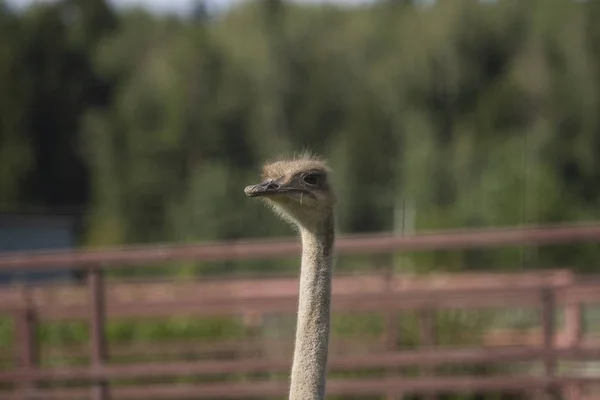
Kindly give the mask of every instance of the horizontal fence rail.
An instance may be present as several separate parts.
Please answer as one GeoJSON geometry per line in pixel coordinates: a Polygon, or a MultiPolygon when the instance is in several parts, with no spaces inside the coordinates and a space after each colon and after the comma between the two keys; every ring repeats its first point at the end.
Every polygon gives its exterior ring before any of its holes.
{"type": "MultiPolygon", "coordinates": [[[[240,360],[222,360],[142,363],[123,365],[110,365],[88,368],[74,367],[32,371],[16,371],[0,372],[0,381],[24,382],[32,379],[60,381],[110,379],[145,378],[172,376],[180,377],[201,375],[206,376],[212,375],[277,371],[287,371],[291,365],[291,360],[281,358],[276,360],[260,358],[249,358],[240,360]]],[[[480,363],[529,362],[542,361],[549,356],[556,357],[565,360],[596,360],[600,358],[600,348],[566,349],[549,351],[541,348],[528,348],[515,347],[511,348],[490,349],[472,348],[424,350],[393,352],[332,357],[328,364],[330,371],[351,370],[362,368],[385,368],[415,366],[431,366],[480,363]]]]}
{"type": "MultiPolygon", "coordinates": [[[[385,295],[394,294],[394,299],[409,303],[419,303],[455,299],[460,302],[464,298],[492,299],[500,297],[510,302],[525,299],[535,302],[539,299],[533,290],[543,287],[566,288],[573,284],[573,276],[568,269],[530,273],[520,273],[517,281],[514,274],[486,274],[476,273],[455,275],[439,274],[429,277],[409,277],[397,274],[387,274],[335,275],[332,288],[334,299],[344,303],[360,296],[360,300],[368,300],[370,295],[375,301],[385,301],[385,295]]],[[[124,309],[129,306],[150,305],[192,304],[197,306],[199,311],[204,307],[208,310],[212,307],[222,308],[242,306],[251,307],[253,303],[260,304],[267,302],[289,301],[296,304],[298,293],[298,277],[280,278],[236,279],[218,279],[170,282],[122,283],[116,282],[106,286],[106,303],[108,307],[124,309]]],[[[55,309],[81,308],[84,312],[91,302],[88,285],[67,284],[30,287],[7,287],[0,291],[0,310],[9,310],[26,306],[34,306],[40,312],[55,309]]],[[[581,296],[596,298],[596,292],[581,285],[581,296]]],[[[572,289],[563,293],[572,296],[580,292],[572,289]]]]}
{"type": "MultiPolygon", "coordinates": [[[[298,240],[292,239],[264,241],[235,241],[189,245],[168,245],[160,244],[149,246],[128,247],[98,250],[85,250],[65,252],[49,252],[0,255],[0,270],[15,269],[23,270],[56,267],[84,268],[94,266],[105,268],[126,264],[134,265],[182,260],[193,260],[212,261],[274,258],[297,255],[301,249],[298,240]]],[[[340,254],[383,253],[395,251],[415,251],[468,248],[488,248],[521,245],[554,245],[576,243],[600,242],[600,223],[592,224],[543,226],[478,230],[462,230],[404,235],[379,234],[371,235],[341,236],[336,242],[336,251],[340,254]]]]}
{"type": "MultiPolygon", "coordinates": [[[[242,339],[238,340],[201,341],[195,340],[161,341],[159,346],[152,342],[132,343],[117,343],[107,347],[107,360],[121,362],[133,359],[144,361],[161,360],[185,360],[262,357],[265,349],[265,341],[258,339],[242,339]]],[[[539,347],[543,345],[543,336],[539,330],[508,330],[494,329],[482,339],[484,348],[495,351],[487,353],[481,351],[481,347],[469,348],[444,348],[440,350],[442,355],[446,352],[467,352],[465,358],[459,360],[448,358],[452,363],[473,362],[495,362],[496,357],[500,363],[511,357],[515,352],[536,358],[540,351],[539,347]]],[[[357,339],[333,337],[330,343],[329,352],[332,357],[339,355],[379,353],[387,351],[387,345],[383,337],[357,339]]],[[[594,349],[600,348],[600,337],[581,339],[575,349],[565,332],[559,332],[556,338],[555,345],[560,351],[556,353],[559,358],[586,360],[586,356],[595,357],[594,349]]],[[[89,347],[86,343],[79,345],[50,345],[41,350],[41,356],[46,359],[59,358],[82,360],[89,358],[89,347]]],[[[435,365],[428,360],[435,358],[438,363],[443,364],[447,357],[438,358],[438,353],[427,349],[421,354],[418,350],[406,352],[408,356],[414,353],[418,359],[415,365],[435,365]]],[[[269,339],[270,346],[283,350],[282,354],[291,354],[293,343],[289,339],[269,339]]],[[[0,362],[11,362],[18,354],[0,354],[0,362]]]]}
{"type": "MultiPolygon", "coordinates": [[[[384,393],[423,394],[435,394],[499,392],[507,394],[519,394],[554,387],[597,383],[597,378],[585,377],[559,378],[533,377],[476,377],[458,377],[444,377],[412,378],[408,380],[400,380],[396,378],[346,379],[334,379],[327,382],[327,395],[366,396],[384,393]]],[[[233,385],[229,383],[161,385],[151,385],[143,387],[129,387],[111,388],[109,393],[112,398],[125,400],[176,399],[229,399],[252,398],[260,399],[285,396],[289,389],[287,384],[280,382],[244,382],[233,385]]],[[[90,398],[88,390],[79,388],[48,389],[41,393],[32,393],[26,399],[45,400],[77,400],[90,398]]],[[[2,400],[24,400],[20,395],[8,395],[2,400]]]]}

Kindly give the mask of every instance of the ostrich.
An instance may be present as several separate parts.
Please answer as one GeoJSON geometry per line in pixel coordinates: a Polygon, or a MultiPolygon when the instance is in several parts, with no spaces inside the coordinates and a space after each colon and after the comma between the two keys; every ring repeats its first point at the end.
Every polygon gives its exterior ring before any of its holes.
{"type": "Polygon", "coordinates": [[[328,180],[329,169],[323,161],[307,155],[298,158],[273,162],[263,166],[263,182],[245,187],[245,194],[250,197],[260,197],[273,207],[278,215],[298,228],[301,236],[302,248],[298,312],[289,397],[290,400],[321,400],[325,398],[326,371],[330,325],[331,280],[332,274],[334,236],[334,206],[336,199],[328,180]]]}

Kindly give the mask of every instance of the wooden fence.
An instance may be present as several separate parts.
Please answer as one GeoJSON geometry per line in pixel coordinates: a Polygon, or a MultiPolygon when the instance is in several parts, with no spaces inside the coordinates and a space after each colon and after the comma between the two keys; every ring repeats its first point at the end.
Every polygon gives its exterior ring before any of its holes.
{"type": "MultiPolygon", "coordinates": [[[[267,398],[284,396],[287,390],[286,374],[290,365],[290,352],[271,359],[252,352],[236,358],[185,361],[117,363],[110,359],[105,336],[106,318],[185,315],[240,315],[252,322],[269,313],[295,313],[297,304],[297,278],[287,278],[131,283],[104,285],[103,270],[125,264],[147,265],[168,260],[216,260],[278,257],[298,254],[299,247],[295,240],[271,242],[244,242],[179,246],[161,246],[36,254],[15,254],[0,256],[0,269],[35,269],[69,267],[84,269],[87,277],[85,285],[47,286],[0,289],[0,312],[14,317],[16,366],[0,372],[0,385],[4,383],[6,390],[0,393],[2,399],[99,399],[267,398]],[[46,368],[39,365],[40,353],[35,339],[39,321],[82,319],[89,321],[89,365],[46,368]],[[191,378],[186,382],[154,383],[166,377],[191,378]],[[265,379],[264,373],[282,372],[283,379],[265,379]],[[60,386],[50,384],[55,382],[72,384],[60,386]]],[[[388,317],[385,332],[379,343],[366,345],[367,351],[359,354],[345,351],[354,345],[333,339],[328,394],[344,396],[418,394],[485,392],[524,393],[559,391],[571,399],[582,398],[585,386],[600,382],[600,376],[561,373],[558,363],[564,360],[588,361],[600,359],[600,345],[582,335],[582,306],[600,302],[600,282],[590,278],[580,279],[566,270],[519,274],[467,274],[409,278],[395,275],[335,276],[332,311],[383,313],[388,317]],[[443,309],[505,308],[529,307],[539,309],[541,324],[537,342],[527,346],[499,346],[449,348],[435,345],[435,311],[443,309]],[[446,376],[435,374],[435,366],[462,364],[512,364],[521,362],[538,362],[544,367],[541,374],[509,374],[489,376],[446,376]],[[397,313],[413,311],[419,315],[422,346],[412,350],[398,349],[397,313]],[[337,372],[367,369],[388,371],[375,377],[341,378],[337,372]],[[418,367],[430,375],[415,377],[400,376],[394,371],[407,366],[418,367]],[[558,309],[564,310],[565,320],[562,330],[557,330],[558,309]]],[[[585,225],[421,234],[410,236],[369,236],[340,238],[337,245],[338,254],[351,254],[408,250],[563,244],[600,241],[600,225],[585,225]]],[[[189,353],[203,344],[189,344],[189,353]]],[[[226,345],[210,343],[204,346],[213,348],[226,345]]],[[[74,348],[73,353],[82,354],[82,349],[74,348]]],[[[180,344],[179,351],[185,351],[186,344],[180,344]]]]}

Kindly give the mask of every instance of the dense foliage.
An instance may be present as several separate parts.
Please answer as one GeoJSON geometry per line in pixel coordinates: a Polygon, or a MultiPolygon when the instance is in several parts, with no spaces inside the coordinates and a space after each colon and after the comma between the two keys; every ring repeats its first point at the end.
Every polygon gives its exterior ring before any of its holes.
{"type": "MultiPolygon", "coordinates": [[[[0,200],[3,211],[20,211],[31,207],[81,209],[86,215],[83,244],[91,246],[139,242],[204,240],[289,234],[288,228],[242,194],[243,187],[255,180],[262,159],[307,148],[330,158],[340,198],[339,225],[342,232],[397,231],[559,222],[598,219],[600,195],[600,80],[600,1],[543,0],[451,1],[383,1],[361,7],[298,5],[275,0],[247,2],[221,15],[208,15],[201,3],[191,17],[156,16],[137,9],[119,13],[103,0],[61,0],[17,12],[4,5],[0,10],[0,200]]],[[[594,247],[504,252],[433,254],[419,261],[428,267],[473,268],[484,266],[515,267],[525,260],[532,266],[565,264],[585,268],[594,257],[594,247]]]]}

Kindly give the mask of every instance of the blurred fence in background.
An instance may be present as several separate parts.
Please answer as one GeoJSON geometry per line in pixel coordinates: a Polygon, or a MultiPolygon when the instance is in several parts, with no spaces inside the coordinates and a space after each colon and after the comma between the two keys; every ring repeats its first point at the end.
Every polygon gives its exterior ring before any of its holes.
{"type": "MultiPolygon", "coordinates": [[[[0,398],[5,399],[95,399],[272,398],[285,396],[294,336],[266,334],[270,316],[285,315],[294,319],[297,303],[297,277],[274,277],[172,281],[162,280],[105,280],[104,271],[126,265],[145,266],[164,261],[246,259],[298,255],[299,247],[295,240],[265,242],[240,242],[28,254],[8,254],[0,257],[0,270],[70,267],[85,270],[86,283],[0,287],[0,313],[11,319],[13,352],[5,352],[0,359],[0,398]],[[244,334],[233,339],[173,341],[108,341],[109,324],[118,320],[151,319],[158,321],[176,317],[205,318],[220,317],[235,318],[244,329],[244,334]],[[45,324],[76,320],[87,322],[87,341],[67,345],[43,344],[36,340],[45,324]]],[[[570,399],[593,399],[593,385],[600,383],[600,373],[593,373],[591,362],[600,359],[600,338],[585,320],[585,310],[600,303],[600,279],[578,276],[566,269],[515,273],[466,273],[405,276],[394,272],[335,275],[333,306],[334,319],[344,315],[350,320],[376,316],[369,324],[382,326],[373,334],[339,335],[334,326],[331,345],[328,393],[334,398],[398,398],[408,394],[430,395],[464,393],[535,395],[556,392],[570,399]],[[534,322],[522,330],[501,330],[488,324],[481,330],[458,324],[461,338],[452,343],[439,330],[446,312],[471,310],[490,315],[499,310],[505,313],[529,311],[535,314],[534,322]],[[417,343],[406,344],[403,336],[408,318],[415,319],[417,343]]],[[[600,224],[450,232],[399,236],[382,235],[341,237],[337,245],[338,254],[387,253],[402,250],[425,250],[459,248],[485,248],[520,245],[562,245],[600,242],[600,224]]]]}

